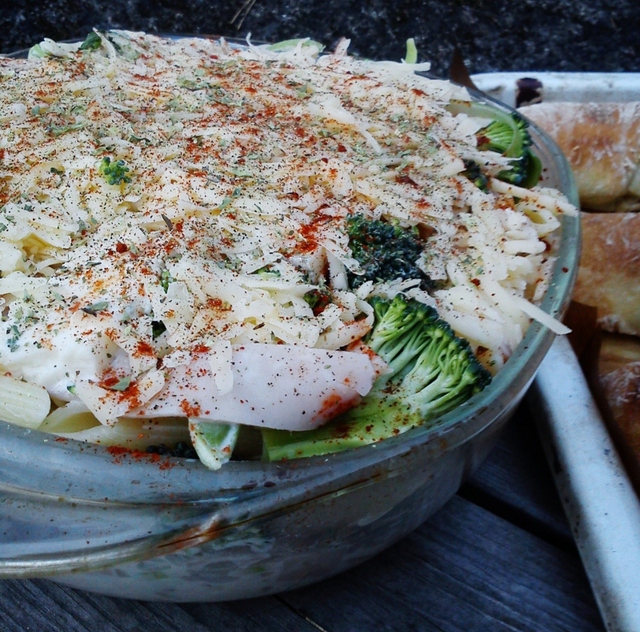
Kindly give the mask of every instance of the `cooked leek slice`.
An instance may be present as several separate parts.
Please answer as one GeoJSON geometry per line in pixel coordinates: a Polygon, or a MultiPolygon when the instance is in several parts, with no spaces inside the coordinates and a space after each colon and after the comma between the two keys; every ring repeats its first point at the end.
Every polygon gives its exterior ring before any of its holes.
{"type": "Polygon", "coordinates": [[[205,466],[211,469],[216,470],[229,461],[233,452],[238,436],[240,426],[236,424],[218,422],[202,421],[195,419],[189,419],[189,429],[192,443],[200,459],[205,466]]]}

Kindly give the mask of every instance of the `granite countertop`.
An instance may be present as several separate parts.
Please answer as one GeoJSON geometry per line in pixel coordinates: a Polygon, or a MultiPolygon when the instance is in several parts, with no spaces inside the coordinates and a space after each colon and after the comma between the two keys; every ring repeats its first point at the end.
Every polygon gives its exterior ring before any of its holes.
{"type": "Polygon", "coordinates": [[[241,37],[251,33],[254,40],[275,41],[308,35],[330,47],[341,37],[351,38],[351,52],[377,59],[401,59],[404,55],[406,38],[415,37],[421,59],[430,59],[434,74],[445,77],[456,44],[461,51],[469,69],[472,73],[513,70],[593,71],[639,71],[639,49],[640,15],[636,0],[592,0],[588,3],[574,0],[444,0],[439,2],[411,0],[308,0],[301,2],[293,0],[110,0],[27,0],[2,9],[0,16],[0,53],[28,47],[45,37],[64,39],[82,37],[94,27],[182,33],[213,34],[241,37]]]}

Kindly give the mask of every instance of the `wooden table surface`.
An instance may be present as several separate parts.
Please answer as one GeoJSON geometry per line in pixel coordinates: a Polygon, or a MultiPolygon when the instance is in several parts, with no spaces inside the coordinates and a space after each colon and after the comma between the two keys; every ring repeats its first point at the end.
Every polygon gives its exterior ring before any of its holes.
{"type": "Polygon", "coordinates": [[[0,580],[0,631],[5,632],[121,632],[208,631],[295,632],[434,631],[442,632],[501,631],[603,631],[604,627],[561,506],[529,412],[523,404],[489,458],[451,501],[416,531],[377,557],[343,574],[313,586],[270,597],[224,603],[173,604],[130,601],[86,593],[43,580],[0,580]]]}

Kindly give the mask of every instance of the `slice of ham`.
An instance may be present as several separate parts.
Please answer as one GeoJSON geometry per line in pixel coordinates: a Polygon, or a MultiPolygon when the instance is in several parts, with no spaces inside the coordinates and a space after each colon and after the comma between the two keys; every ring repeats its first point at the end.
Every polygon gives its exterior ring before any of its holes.
{"type": "MultiPolygon", "coordinates": [[[[252,343],[233,347],[231,360],[233,387],[221,389],[212,368],[218,361],[206,352],[197,354],[190,363],[173,367],[165,373],[165,383],[160,391],[143,404],[135,403],[135,407],[124,412],[117,406],[112,407],[120,416],[146,418],[179,416],[194,419],[235,423],[261,427],[294,430],[304,430],[316,428],[359,402],[370,390],[375,380],[387,367],[375,354],[350,351],[338,351],[310,348],[294,345],[276,345],[252,343]]],[[[129,396],[126,390],[121,392],[102,389],[101,406],[106,405],[108,400],[121,405],[129,396]]]]}

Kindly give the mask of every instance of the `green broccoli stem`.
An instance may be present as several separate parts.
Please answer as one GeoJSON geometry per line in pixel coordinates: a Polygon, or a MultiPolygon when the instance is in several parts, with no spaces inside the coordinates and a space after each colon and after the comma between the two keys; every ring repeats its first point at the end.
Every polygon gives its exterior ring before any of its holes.
{"type": "Polygon", "coordinates": [[[263,445],[263,459],[270,461],[300,458],[328,454],[372,444],[393,436],[397,430],[398,434],[406,429],[401,429],[402,415],[394,403],[381,399],[377,403],[378,416],[373,422],[369,413],[360,415],[355,414],[344,420],[335,420],[326,425],[314,430],[302,431],[294,431],[262,429],[263,445]]]}

